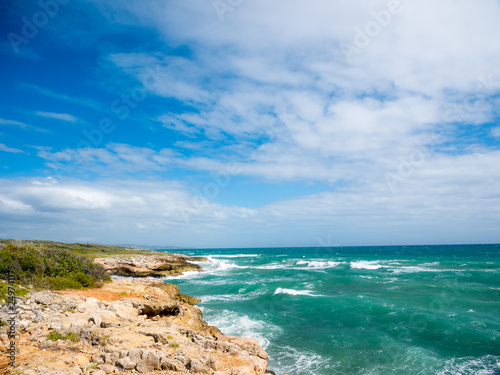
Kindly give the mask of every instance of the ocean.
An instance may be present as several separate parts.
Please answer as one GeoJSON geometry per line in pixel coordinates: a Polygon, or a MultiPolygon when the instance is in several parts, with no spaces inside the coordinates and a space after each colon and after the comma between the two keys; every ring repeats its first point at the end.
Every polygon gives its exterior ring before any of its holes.
{"type": "Polygon", "coordinates": [[[205,272],[189,272],[178,277],[169,277],[166,281],[179,285],[183,292],[203,300],[197,306],[202,309],[207,322],[220,328],[225,334],[257,338],[269,355],[269,369],[280,375],[387,374],[461,374],[500,375],[500,245],[455,245],[451,246],[432,246],[236,249],[185,250],[175,251],[184,254],[209,257],[210,263],[201,263],[205,272]]]}

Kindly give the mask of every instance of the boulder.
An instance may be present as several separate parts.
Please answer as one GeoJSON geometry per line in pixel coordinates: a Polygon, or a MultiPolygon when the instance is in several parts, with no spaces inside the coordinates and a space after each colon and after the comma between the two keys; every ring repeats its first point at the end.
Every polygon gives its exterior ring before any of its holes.
{"type": "Polygon", "coordinates": [[[200,359],[191,359],[190,363],[189,361],[188,369],[189,369],[191,373],[202,373],[206,371],[205,367],[203,363],[200,359]]]}
{"type": "Polygon", "coordinates": [[[118,360],[116,363],[117,366],[125,370],[130,370],[135,368],[137,364],[137,362],[132,361],[130,357],[127,356],[118,360]]]}

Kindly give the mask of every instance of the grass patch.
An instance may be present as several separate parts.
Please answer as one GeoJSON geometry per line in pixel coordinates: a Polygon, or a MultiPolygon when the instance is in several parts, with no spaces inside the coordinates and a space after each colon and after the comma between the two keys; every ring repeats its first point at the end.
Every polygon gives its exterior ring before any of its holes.
{"type": "MultiPolygon", "coordinates": [[[[14,302],[9,300],[8,298],[8,284],[2,280],[0,280],[0,301],[4,299],[7,303],[14,302]]],[[[29,289],[25,288],[22,287],[18,285],[14,285],[15,295],[15,296],[19,297],[23,297],[27,295],[29,293],[29,289]]]]}
{"type": "Polygon", "coordinates": [[[53,341],[62,340],[64,341],[69,340],[73,342],[78,342],[81,340],[80,339],[77,333],[73,332],[69,332],[68,334],[64,335],[63,335],[59,332],[56,330],[52,330],[51,332],[50,330],[48,337],[47,336],[47,341],[53,341]]]}
{"type": "Polygon", "coordinates": [[[179,348],[180,344],[178,343],[172,343],[168,345],[170,346],[168,347],[175,349],[179,348]]]}

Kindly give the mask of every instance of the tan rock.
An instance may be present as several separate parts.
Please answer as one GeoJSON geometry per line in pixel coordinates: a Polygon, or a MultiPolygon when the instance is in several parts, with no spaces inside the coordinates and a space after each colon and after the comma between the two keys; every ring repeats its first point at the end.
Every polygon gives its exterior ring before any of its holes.
{"type": "Polygon", "coordinates": [[[115,372],[115,366],[107,364],[104,364],[99,366],[99,369],[103,371],[107,374],[111,374],[115,372]]]}
{"type": "MultiPolygon", "coordinates": [[[[142,373],[150,375],[164,373],[173,374],[262,375],[267,371],[267,355],[260,347],[257,340],[235,337],[227,338],[216,328],[204,322],[201,310],[189,304],[177,300],[180,292],[177,286],[144,279],[120,279],[96,289],[40,293],[32,304],[42,312],[42,319],[36,320],[34,314],[23,317],[34,328],[19,339],[20,349],[16,371],[23,372],[30,370],[32,375],[86,375],[112,373],[142,373]],[[60,333],[78,332],[79,342],[65,341],[52,342],[46,340],[50,327],[60,327],[60,333]],[[71,306],[63,312],[61,306],[71,306]],[[150,294],[149,299],[140,298],[150,294]],[[94,294],[101,299],[91,298],[94,294]],[[93,370],[97,365],[99,370],[93,370]]],[[[0,328],[0,341],[3,346],[8,342],[4,328],[0,328]]]]}
{"type": "Polygon", "coordinates": [[[137,363],[137,362],[132,361],[130,357],[127,356],[127,357],[119,359],[116,364],[119,367],[126,370],[134,369],[136,367],[137,363]]]}
{"type": "Polygon", "coordinates": [[[130,320],[134,318],[134,317],[138,315],[138,311],[134,307],[132,303],[128,302],[120,301],[116,301],[111,304],[108,308],[108,310],[116,314],[117,317],[121,319],[125,319],[130,320]]]}
{"type": "Polygon", "coordinates": [[[204,258],[198,258],[182,257],[174,255],[135,255],[137,256],[97,258],[93,261],[99,264],[105,268],[108,272],[114,275],[140,277],[161,277],[178,274],[187,271],[195,270],[200,271],[202,270],[201,266],[189,262],[188,259],[195,261],[204,258]]]}

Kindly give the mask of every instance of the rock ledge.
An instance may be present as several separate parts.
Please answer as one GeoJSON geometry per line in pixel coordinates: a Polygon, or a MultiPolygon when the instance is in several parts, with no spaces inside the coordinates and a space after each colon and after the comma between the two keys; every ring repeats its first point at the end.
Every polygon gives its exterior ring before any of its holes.
{"type": "MultiPolygon", "coordinates": [[[[144,279],[118,279],[100,288],[84,290],[73,290],[58,292],[42,291],[30,293],[26,298],[18,298],[18,334],[16,368],[10,368],[5,354],[9,345],[6,326],[0,328],[0,374],[19,373],[30,375],[173,374],[246,375],[272,374],[267,369],[267,354],[255,339],[228,337],[202,320],[202,311],[185,301],[176,285],[144,279]]],[[[8,309],[3,306],[0,310],[0,319],[6,321],[8,309]]]]}

